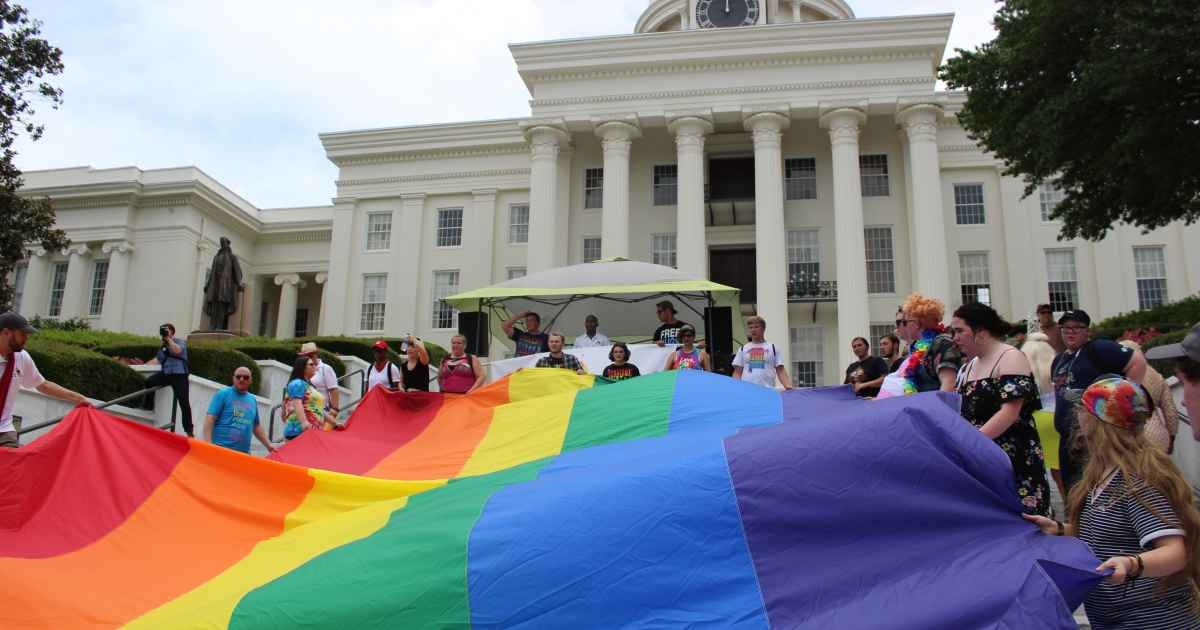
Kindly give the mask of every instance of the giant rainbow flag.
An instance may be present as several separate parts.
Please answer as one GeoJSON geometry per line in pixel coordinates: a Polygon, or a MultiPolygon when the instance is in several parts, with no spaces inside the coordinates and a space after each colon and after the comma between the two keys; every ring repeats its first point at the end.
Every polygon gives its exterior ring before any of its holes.
{"type": "Polygon", "coordinates": [[[266,461],[80,408],[47,436],[20,450],[0,452],[0,577],[5,593],[0,628],[144,627],[149,628],[851,628],[1074,628],[1069,614],[1097,580],[1095,558],[1079,540],[1043,536],[1021,519],[1006,456],[956,414],[957,399],[933,393],[872,403],[856,400],[844,388],[783,394],[701,372],[661,373],[614,384],[557,370],[524,370],[467,397],[370,392],[343,433],[308,432],[266,461]]]}

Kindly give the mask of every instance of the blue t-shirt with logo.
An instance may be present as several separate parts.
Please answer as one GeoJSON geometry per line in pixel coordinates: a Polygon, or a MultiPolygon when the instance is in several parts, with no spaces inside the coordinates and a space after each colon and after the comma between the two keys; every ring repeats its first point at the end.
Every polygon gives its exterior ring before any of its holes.
{"type": "Polygon", "coordinates": [[[216,394],[210,403],[207,414],[216,417],[212,438],[214,444],[249,454],[253,431],[259,422],[258,406],[255,396],[249,393],[239,393],[235,387],[230,386],[223,389],[216,394]]]}

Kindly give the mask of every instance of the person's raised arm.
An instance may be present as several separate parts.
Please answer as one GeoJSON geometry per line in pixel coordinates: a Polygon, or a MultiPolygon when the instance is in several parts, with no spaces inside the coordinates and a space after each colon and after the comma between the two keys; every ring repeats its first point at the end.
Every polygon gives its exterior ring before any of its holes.
{"type": "Polygon", "coordinates": [[[51,381],[44,381],[36,387],[37,391],[48,396],[71,403],[77,406],[91,407],[92,405],[87,398],[77,392],[63,387],[51,381]]]}
{"type": "Polygon", "coordinates": [[[476,379],[472,386],[468,389],[467,393],[470,393],[483,386],[486,379],[486,374],[478,357],[479,356],[471,355],[471,360],[472,366],[476,379]]]}
{"type": "Polygon", "coordinates": [[[183,350],[179,344],[175,340],[174,336],[168,336],[166,339],[166,344],[168,348],[168,353],[174,358],[181,359],[183,350]]]}
{"type": "Polygon", "coordinates": [[[410,336],[410,350],[416,347],[418,361],[422,364],[428,366],[430,361],[430,357],[424,343],[419,339],[410,336]]]}
{"type": "Polygon", "coordinates": [[[520,319],[526,316],[529,312],[522,312],[501,323],[501,327],[506,336],[510,338],[512,337],[514,329],[514,324],[520,319]]]}

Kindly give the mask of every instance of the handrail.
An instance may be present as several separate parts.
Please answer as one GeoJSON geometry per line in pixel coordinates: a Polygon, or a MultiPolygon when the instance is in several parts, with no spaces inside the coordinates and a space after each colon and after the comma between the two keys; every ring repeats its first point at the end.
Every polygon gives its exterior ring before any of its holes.
{"type": "Polygon", "coordinates": [[[367,377],[366,368],[349,372],[338,378],[337,382],[340,386],[342,382],[356,375],[360,376],[360,397],[366,393],[367,377]]]}
{"type": "MultiPolygon", "coordinates": [[[[164,385],[154,387],[141,390],[95,406],[94,409],[103,409],[129,400],[138,397],[144,396],[170,385],[164,385]]],[[[65,419],[66,415],[26,427],[24,426],[18,431],[18,435],[21,435],[55,425],[65,419]]],[[[173,401],[172,410],[172,423],[157,428],[163,428],[167,426],[174,427],[176,405],[173,401]]]]}

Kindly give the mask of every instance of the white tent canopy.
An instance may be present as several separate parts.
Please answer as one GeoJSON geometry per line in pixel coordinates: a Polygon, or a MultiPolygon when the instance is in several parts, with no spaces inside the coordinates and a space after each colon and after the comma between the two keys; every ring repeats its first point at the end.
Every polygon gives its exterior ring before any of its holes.
{"type": "Polygon", "coordinates": [[[679,319],[694,325],[701,337],[705,336],[703,314],[706,307],[730,307],[734,314],[733,333],[734,341],[744,338],[744,325],[737,316],[739,289],[690,276],[670,267],[622,259],[613,259],[552,269],[484,288],[446,297],[445,302],[461,311],[487,313],[493,336],[504,339],[499,323],[519,313],[532,310],[542,316],[542,330],[562,332],[570,339],[583,332],[585,316],[595,314],[600,321],[600,331],[612,338],[634,342],[648,340],[659,325],[654,306],[658,301],[669,300],[674,304],[679,319]]]}

